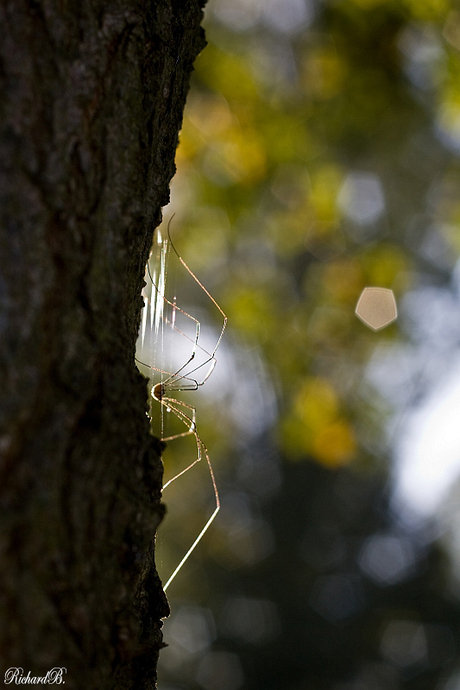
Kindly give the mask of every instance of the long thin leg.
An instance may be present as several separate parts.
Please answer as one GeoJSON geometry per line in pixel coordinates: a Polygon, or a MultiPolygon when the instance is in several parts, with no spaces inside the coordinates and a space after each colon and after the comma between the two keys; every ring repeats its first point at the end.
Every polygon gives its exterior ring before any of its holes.
{"type": "Polygon", "coordinates": [[[158,373],[167,375],[167,377],[162,383],[166,390],[171,391],[197,390],[200,384],[194,379],[184,375],[179,377],[176,382],[175,378],[176,374],[159,368],[148,364],[140,360],[136,357],[135,359],[137,363],[149,369],[158,373]],[[188,384],[182,385],[179,387],[168,385],[165,384],[172,379],[174,384],[181,380],[185,380],[191,382],[188,384]]]}
{"type": "MultiPolygon", "coordinates": [[[[198,349],[206,355],[207,355],[207,359],[189,371],[187,373],[186,377],[205,366],[210,362],[212,363],[202,382],[197,382],[197,386],[201,386],[208,379],[214,368],[217,362],[215,355],[211,355],[207,350],[196,342],[195,341],[194,351],[188,360],[176,373],[177,376],[183,369],[189,365],[196,355],[196,349],[198,349]]],[[[165,323],[172,326],[173,329],[191,342],[194,342],[193,339],[170,322],[165,318],[165,323]]],[[[183,376],[178,376],[176,380],[180,380],[183,376]]]]}
{"type": "Polygon", "coordinates": [[[212,523],[220,509],[220,501],[217,487],[212,467],[207,450],[196,431],[195,430],[195,435],[198,446],[201,446],[206,458],[212,481],[215,495],[216,506],[212,514],[195,540],[177,566],[163,587],[165,592],[182,567],[203,537],[212,523]]]}
{"type": "MultiPolygon", "coordinates": [[[[212,373],[216,364],[215,354],[223,337],[227,323],[227,317],[222,309],[206,288],[188,266],[179,254],[172,240],[170,232],[170,226],[173,216],[172,216],[168,223],[167,229],[169,242],[180,262],[190,275],[205,293],[221,314],[223,321],[220,333],[213,350],[209,352],[199,344],[200,330],[200,322],[194,317],[186,311],[177,305],[176,301],[170,301],[159,288],[156,284],[151,274],[149,262],[147,262],[147,271],[152,285],[157,293],[157,297],[161,298],[165,303],[172,307],[172,318],[170,322],[162,313],[161,318],[164,323],[168,324],[177,332],[189,340],[192,344],[192,351],[187,361],[179,368],[175,374],[163,381],[166,389],[173,390],[167,386],[170,381],[176,383],[183,378],[186,378],[211,362],[209,368],[201,381],[196,381],[197,388],[201,386],[205,383],[212,373]],[[182,332],[175,324],[175,315],[177,311],[194,322],[195,326],[195,337],[193,338],[182,332]],[[201,350],[207,357],[207,359],[180,377],[180,372],[184,371],[195,358],[197,349],[201,350]]],[[[152,311],[152,305],[151,300],[147,300],[152,311]]]]}
{"type": "MultiPolygon", "coordinates": [[[[213,355],[199,344],[200,328],[200,322],[186,311],[178,306],[176,302],[172,302],[165,297],[159,290],[153,280],[148,263],[147,265],[148,274],[152,285],[164,302],[170,305],[173,309],[173,316],[170,321],[166,316],[162,315],[161,320],[182,336],[192,343],[192,351],[188,359],[170,378],[176,381],[184,377],[187,378],[188,374],[195,372],[205,366],[212,361],[212,363],[204,378],[201,382],[197,382],[197,386],[201,386],[210,376],[215,366],[216,362],[214,354],[217,348],[215,348],[213,355]],[[175,325],[175,312],[178,311],[186,317],[190,318],[195,324],[195,336],[193,339],[175,325]],[[197,349],[201,351],[207,356],[207,359],[183,376],[178,376],[195,358],[197,349]]],[[[152,308],[151,300],[146,299],[150,309],[152,308]]],[[[169,380],[168,378],[162,383],[167,384],[169,380]]]]}
{"type": "Polygon", "coordinates": [[[205,293],[220,313],[223,321],[219,336],[211,353],[199,344],[200,332],[200,322],[177,305],[175,296],[172,302],[164,296],[164,288],[166,277],[166,263],[167,243],[162,241],[161,256],[161,268],[158,285],[153,278],[147,263],[147,269],[151,284],[155,288],[156,301],[151,291],[151,299],[146,298],[150,311],[152,325],[155,317],[155,335],[158,331],[159,324],[166,324],[189,341],[192,345],[190,357],[175,373],[167,372],[148,365],[149,369],[167,377],[154,387],[156,393],[154,397],[160,402],[161,406],[174,414],[185,425],[186,430],[178,434],[163,438],[163,441],[194,434],[197,447],[197,457],[193,462],[164,485],[164,489],[172,482],[191,468],[205,456],[214,491],[215,501],[215,508],[199,534],[165,584],[164,590],[166,590],[198,544],[215,518],[220,508],[220,500],[213,470],[207,449],[197,431],[195,421],[195,408],[188,404],[165,396],[165,392],[180,390],[195,390],[206,382],[214,370],[216,363],[215,355],[223,337],[227,323],[227,317],[216,301],[187,265],[178,253],[172,241],[170,233],[171,218],[167,227],[169,242],[182,265],[197,284],[205,293]],[[195,334],[192,338],[176,326],[176,315],[180,313],[195,324],[195,334]],[[190,368],[198,350],[204,354],[205,361],[190,368]],[[172,312],[170,319],[163,311],[164,304],[171,306],[172,312]],[[198,376],[194,373],[201,371],[198,376]],[[207,370],[202,369],[208,365],[207,370]],[[196,379],[190,375],[195,374],[196,379]]]}
{"type": "MultiPolygon", "coordinates": [[[[206,288],[188,266],[178,252],[171,238],[170,227],[173,216],[170,217],[167,228],[169,242],[180,262],[190,275],[205,293],[218,310],[223,318],[223,322],[220,334],[215,345],[213,350],[210,354],[210,360],[213,359],[223,337],[227,323],[227,316],[219,305],[206,288]]],[[[200,385],[202,385],[209,377],[214,367],[212,367],[203,380],[200,385]]]]}
{"type": "Polygon", "coordinates": [[[195,540],[177,566],[163,587],[165,592],[182,567],[203,537],[206,532],[215,518],[220,508],[220,500],[213,470],[207,449],[199,436],[195,426],[195,412],[194,408],[186,403],[182,402],[163,398],[160,403],[174,414],[184,423],[189,425],[189,429],[181,434],[172,436],[162,440],[171,440],[180,436],[193,434],[196,440],[198,457],[194,462],[165,484],[163,490],[173,481],[187,471],[195,464],[201,460],[203,453],[206,459],[215,495],[215,509],[195,540]],[[192,417],[190,417],[176,406],[179,404],[192,411],[192,417]]]}
{"type": "Polygon", "coordinates": [[[188,335],[181,330],[165,317],[163,315],[162,320],[174,330],[192,343],[194,343],[194,351],[187,361],[174,373],[166,371],[156,367],[147,364],[136,358],[138,363],[150,369],[168,375],[162,382],[168,390],[186,390],[183,388],[174,388],[169,385],[170,380],[175,383],[183,379],[192,380],[195,384],[194,389],[196,389],[205,382],[212,372],[217,362],[216,357],[211,355],[207,350],[197,343],[188,335]],[[179,375],[190,363],[196,357],[196,349],[202,351],[208,358],[185,374],[179,375]],[[211,361],[213,361],[204,379],[200,382],[195,379],[192,379],[189,375],[207,365],[211,361]]]}
{"type": "MultiPolygon", "coordinates": [[[[168,410],[173,412],[182,422],[188,426],[187,431],[160,439],[165,442],[190,435],[195,435],[196,427],[195,421],[196,411],[192,406],[184,402],[173,399],[163,397],[160,402],[168,410]],[[181,405],[191,411],[191,417],[186,414],[183,410],[180,410],[179,405],[181,405]]],[[[197,443],[197,450],[198,454],[197,458],[184,469],[165,483],[163,486],[164,489],[179,477],[184,474],[196,464],[202,460],[201,447],[197,443]]]]}
{"type": "MultiPolygon", "coordinates": [[[[152,291],[150,298],[143,290],[144,302],[147,308],[143,315],[142,324],[142,343],[144,342],[145,328],[148,317],[147,310],[150,310],[151,324],[153,327],[153,318],[155,313],[155,333],[157,332],[158,326],[160,321],[169,325],[178,332],[184,335],[175,325],[176,312],[179,312],[195,323],[195,338],[186,337],[193,343],[192,351],[189,358],[175,374],[170,374],[171,379],[175,378],[180,371],[184,370],[195,357],[197,348],[203,349],[198,344],[200,332],[200,322],[190,314],[178,306],[176,302],[172,302],[164,295],[164,289],[166,278],[166,244],[163,242],[161,253],[161,260],[160,281],[162,289],[158,287],[152,275],[150,268],[150,257],[146,267],[146,274],[150,278],[151,290],[154,288],[156,293],[156,298],[154,301],[152,291]],[[158,310],[158,302],[161,300],[162,305],[167,304],[172,307],[172,318],[170,322],[163,312],[163,307],[158,310]]],[[[169,378],[165,380],[169,381],[169,378]]]]}
{"type": "Polygon", "coordinates": [[[172,240],[170,230],[170,226],[173,216],[169,220],[167,228],[168,237],[170,244],[182,265],[201,288],[219,311],[223,318],[223,322],[222,329],[211,356],[212,357],[214,356],[219,346],[224,334],[226,328],[227,322],[227,317],[224,312],[216,301],[205,287],[191,270],[182,258],[178,252],[172,240]]]}
{"type": "MultiPolygon", "coordinates": [[[[187,372],[187,374],[177,375],[195,358],[195,351],[189,358],[186,363],[181,366],[176,372],[172,373],[150,365],[136,358],[136,361],[143,366],[157,372],[168,375],[162,382],[164,388],[169,391],[196,390],[206,382],[215,367],[217,363],[216,357],[212,355],[203,347],[195,343],[196,347],[209,356],[206,360],[193,369],[187,372]],[[203,380],[198,381],[189,375],[207,365],[211,361],[213,361],[203,380]],[[191,382],[191,385],[184,387],[182,384],[179,388],[175,384],[184,379],[191,382]]],[[[174,330],[191,342],[194,340],[175,326],[164,317],[163,318],[164,322],[172,326],[174,330]]]]}
{"type": "Polygon", "coordinates": [[[190,340],[194,343],[191,355],[187,363],[182,366],[181,369],[185,368],[190,361],[192,361],[195,356],[196,350],[198,343],[200,332],[200,322],[195,318],[187,312],[178,306],[175,301],[173,302],[166,298],[164,294],[161,293],[156,285],[150,272],[150,268],[147,262],[147,268],[150,279],[153,286],[162,299],[173,308],[173,318],[171,322],[174,329],[179,331],[175,325],[175,312],[178,311],[182,313],[185,316],[191,319],[195,324],[195,338],[190,340]]]}

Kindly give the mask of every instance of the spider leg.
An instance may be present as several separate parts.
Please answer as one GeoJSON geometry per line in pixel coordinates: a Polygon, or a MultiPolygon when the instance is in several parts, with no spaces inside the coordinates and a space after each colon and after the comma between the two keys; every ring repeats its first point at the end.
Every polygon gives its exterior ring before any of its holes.
{"type": "MultiPolygon", "coordinates": [[[[155,398],[161,405],[161,409],[171,411],[184,426],[184,431],[161,439],[167,441],[193,434],[197,448],[197,456],[188,466],[165,483],[163,490],[205,457],[214,492],[215,506],[210,517],[164,586],[165,591],[201,540],[215,518],[220,508],[220,499],[208,451],[197,431],[195,419],[196,415],[194,407],[167,395],[170,391],[196,390],[206,382],[214,370],[216,363],[216,352],[222,340],[227,324],[227,317],[219,305],[178,253],[172,241],[170,231],[171,217],[167,227],[168,240],[162,239],[159,230],[156,253],[158,274],[152,262],[153,277],[151,270],[151,265],[147,262],[147,271],[151,284],[143,293],[145,305],[142,321],[141,340],[143,345],[148,316],[150,319],[150,326],[155,346],[159,342],[162,347],[165,334],[165,324],[175,333],[188,340],[189,358],[174,373],[137,361],[151,371],[159,373],[162,380],[152,387],[152,405],[155,398]],[[175,296],[170,300],[165,295],[167,268],[167,255],[171,246],[181,264],[219,312],[222,319],[219,335],[212,349],[205,349],[200,343],[200,321],[177,305],[175,296]],[[189,335],[180,328],[190,331],[189,335]]],[[[163,414],[160,433],[163,437],[163,414]]]]}
{"type": "Polygon", "coordinates": [[[203,455],[205,456],[209,471],[214,491],[215,501],[215,507],[213,512],[200,532],[163,587],[165,592],[169,586],[207,531],[215,518],[220,508],[220,500],[213,470],[207,449],[197,432],[195,425],[195,409],[186,403],[166,398],[163,398],[160,402],[165,407],[170,410],[184,423],[189,425],[189,429],[185,432],[161,440],[172,440],[175,438],[191,434],[195,436],[198,456],[195,461],[166,483],[163,488],[164,489],[173,481],[187,471],[195,464],[200,461],[203,455]],[[191,412],[191,417],[178,406],[181,405],[191,412]]]}
{"type": "MultiPolygon", "coordinates": [[[[179,419],[189,427],[186,431],[170,436],[161,438],[162,441],[169,441],[190,435],[196,435],[196,425],[195,421],[196,413],[195,408],[188,404],[174,399],[163,397],[160,402],[168,410],[172,411],[176,416],[179,419]],[[187,415],[179,406],[181,405],[191,412],[187,415]]],[[[200,444],[197,441],[197,450],[198,454],[197,458],[184,469],[165,483],[163,486],[164,489],[179,477],[186,473],[187,471],[197,463],[201,461],[202,456],[200,444]]]]}
{"type": "MultiPolygon", "coordinates": [[[[181,332],[175,325],[175,312],[178,311],[195,323],[195,338],[193,339],[187,336],[190,341],[193,342],[193,348],[189,360],[181,367],[180,371],[186,367],[195,356],[200,334],[200,323],[198,320],[183,309],[179,307],[176,302],[172,302],[161,293],[154,281],[150,271],[149,263],[147,263],[147,269],[151,282],[157,293],[165,302],[173,308],[173,316],[170,324],[176,331],[181,332]]],[[[163,319],[167,324],[168,322],[167,318],[163,317],[163,319]]]]}
{"type": "Polygon", "coordinates": [[[218,310],[223,318],[223,322],[220,334],[211,355],[211,359],[213,358],[219,346],[225,331],[227,323],[227,316],[217,302],[197,277],[191,270],[179,254],[172,240],[170,230],[170,226],[173,216],[171,216],[167,227],[168,237],[170,244],[181,263],[190,275],[205,293],[218,310]]]}
{"type": "MultiPolygon", "coordinates": [[[[212,374],[216,364],[215,354],[223,337],[227,323],[227,317],[222,309],[206,288],[188,266],[179,254],[172,240],[170,232],[170,226],[173,215],[169,220],[167,228],[169,244],[173,249],[180,262],[194,280],[205,293],[221,314],[223,320],[221,330],[212,352],[208,351],[199,344],[200,332],[200,322],[185,310],[178,306],[174,297],[174,301],[169,300],[161,289],[157,285],[153,278],[150,268],[149,262],[147,262],[147,272],[151,282],[152,287],[156,290],[157,296],[172,308],[172,316],[170,320],[162,314],[160,318],[165,323],[192,343],[192,351],[187,361],[172,375],[162,383],[166,384],[173,379],[175,383],[182,378],[179,374],[185,370],[194,359],[198,349],[208,357],[203,362],[184,374],[185,378],[204,367],[208,364],[211,363],[202,380],[197,381],[197,386],[202,386],[212,374]],[[195,325],[195,335],[193,339],[176,326],[175,322],[176,318],[176,312],[180,312],[184,316],[191,320],[195,325]]],[[[152,310],[152,300],[147,300],[149,309],[152,310]]]]}
{"type": "Polygon", "coordinates": [[[148,364],[140,360],[136,356],[135,360],[137,363],[153,371],[163,374],[167,375],[167,377],[162,383],[166,390],[171,391],[196,390],[200,384],[194,379],[190,377],[184,375],[180,376],[176,379],[177,372],[173,373],[148,364]],[[174,384],[181,380],[184,380],[190,382],[188,384],[182,385],[178,387],[170,385],[167,385],[170,380],[174,384]]]}
{"type": "MultiPolygon", "coordinates": [[[[192,350],[188,359],[174,374],[170,374],[170,377],[166,379],[166,382],[175,377],[188,366],[195,357],[197,348],[203,349],[198,344],[200,333],[200,322],[193,316],[177,305],[175,298],[173,302],[166,297],[163,290],[158,287],[151,273],[149,260],[146,267],[151,286],[151,291],[154,287],[158,299],[152,300],[143,290],[145,308],[143,313],[141,330],[142,332],[142,342],[144,342],[145,327],[148,319],[148,312],[150,312],[151,322],[155,313],[158,313],[158,320],[172,327],[172,329],[184,336],[193,344],[192,350]],[[184,316],[191,320],[194,324],[195,330],[195,337],[191,338],[180,330],[175,324],[176,316],[176,312],[180,312],[184,316]],[[161,300],[172,308],[172,316],[170,321],[163,313],[163,309],[159,310],[157,308],[158,300],[161,300]]],[[[164,286],[165,277],[163,277],[162,285],[164,286]]],[[[157,320],[157,315],[154,319],[157,320]]]]}
{"type": "MultiPolygon", "coordinates": [[[[169,391],[176,390],[196,390],[206,382],[217,364],[217,359],[201,346],[197,343],[197,348],[206,354],[209,357],[203,362],[183,375],[177,375],[188,366],[195,356],[197,352],[194,352],[185,363],[174,373],[166,371],[148,364],[136,358],[137,363],[159,373],[166,374],[167,378],[162,382],[169,391]],[[208,364],[210,361],[211,364],[205,376],[201,381],[191,378],[190,375],[208,364]],[[180,387],[176,388],[168,385],[170,381],[176,383],[183,379],[188,380],[194,383],[189,387],[180,387]]],[[[184,333],[165,318],[164,319],[165,323],[169,324],[176,331],[185,338],[193,342],[193,340],[188,335],[184,333]]]]}
{"type": "MultiPolygon", "coordinates": [[[[197,382],[197,386],[201,386],[208,379],[215,367],[217,362],[215,355],[209,352],[197,342],[195,342],[194,350],[192,354],[185,364],[176,372],[176,375],[186,368],[195,357],[197,349],[207,355],[207,359],[189,371],[184,376],[185,379],[191,374],[205,366],[211,361],[211,364],[205,376],[201,382],[197,382]]],[[[170,322],[165,317],[164,321],[183,337],[193,343],[193,339],[170,322]]],[[[184,377],[178,376],[177,381],[184,377]]],[[[164,382],[167,383],[168,379],[164,382]]]]}

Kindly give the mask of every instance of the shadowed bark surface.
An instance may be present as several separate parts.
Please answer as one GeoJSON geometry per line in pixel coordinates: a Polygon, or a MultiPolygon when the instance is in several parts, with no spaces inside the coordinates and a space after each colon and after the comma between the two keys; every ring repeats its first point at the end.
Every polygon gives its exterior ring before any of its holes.
{"type": "Polygon", "coordinates": [[[148,433],[145,381],[134,366],[134,349],[140,315],[144,267],[161,207],[168,202],[168,185],[174,171],[174,156],[193,59],[203,47],[201,0],[115,1],[0,0],[0,339],[1,347],[0,452],[1,456],[0,599],[1,679],[8,668],[17,665],[39,677],[55,666],[65,666],[67,688],[153,688],[157,656],[161,643],[160,619],[169,611],[154,565],[153,536],[164,512],[160,499],[162,472],[159,444],[148,433]]]}

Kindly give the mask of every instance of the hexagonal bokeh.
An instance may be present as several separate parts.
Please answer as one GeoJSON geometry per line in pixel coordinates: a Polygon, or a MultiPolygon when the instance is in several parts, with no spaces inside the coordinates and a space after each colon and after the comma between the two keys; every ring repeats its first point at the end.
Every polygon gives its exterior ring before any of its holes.
{"type": "Polygon", "coordinates": [[[361,294],[358,301],[355,312],[362,322],[370,328],[376,331],[381,329],[387,326],[397,318],[397,308],[395,298],[392,290],[378,287],[366,287],[361,294]]]}

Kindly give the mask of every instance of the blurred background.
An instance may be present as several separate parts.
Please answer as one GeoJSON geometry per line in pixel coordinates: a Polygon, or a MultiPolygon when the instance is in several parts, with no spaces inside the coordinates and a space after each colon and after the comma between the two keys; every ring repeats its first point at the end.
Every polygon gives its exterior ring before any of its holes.
{"type": "MultiPolygon", "coordinates": [[[[228,316],[228,328],[218,350],[216,369],[200,390],[177,395],[197,409],[197,430],[208,448],[223,506],[205,537],[167,591],[173,613],[165,623],[165,647],[160,658],[159,690],[460,690],[460,182],[460,5],[452,0],[208,0],[205,24],[208,46],[198,58],[185,114],[170,205],[164,212],[177,250],[228,316]],[[354,315],[358,297],[368,285],[392,289],[398,306],[398,319],[383,330],[372,331],[354,315]]],[[[164,490],[167,518],[159,530],[157,556],[160,574],[165,582],[212,512],[215,495],[203,462],[164,490]]],[[[222,325],[221,313],[170,251],[166,295],[201,323],[200,346],[212,352],[222,325]]],[[[188,359],[194,334],[186,326],[167,335],[167,345],[142,355],[156,366],[174,372],[188,359]]],[[[165,481],[196,456],[194,435],[170,442],[164,455],[165,481]]],[[[170,413],[163,414],[164,436],[183,431],[170,413]]],[[[160,434],[160,411],[153,409],[153,430],[160,434]]]]}

